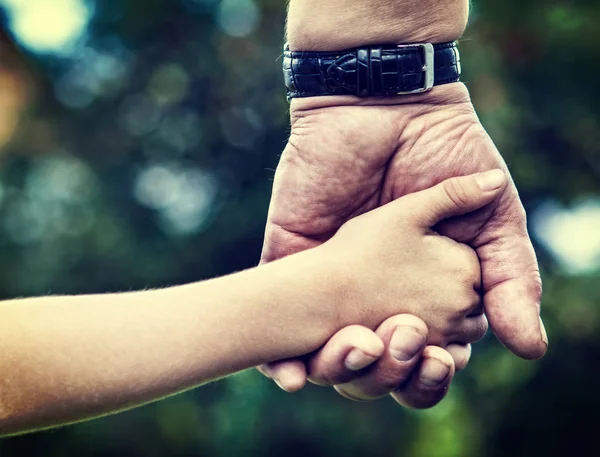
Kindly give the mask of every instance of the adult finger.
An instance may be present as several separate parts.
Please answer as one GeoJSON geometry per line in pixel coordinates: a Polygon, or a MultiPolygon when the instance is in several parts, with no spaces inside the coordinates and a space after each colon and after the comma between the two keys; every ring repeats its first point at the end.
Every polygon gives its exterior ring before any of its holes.
{"type": "Polygon", "coordinates": [[[542,286],[536,256],[527,232],[525,212],[514,189],[501,202],[487,228],[476,241],[476,251],[481,261],[484,305],[491,327],[498,339],[514,353],[526,359],[538,359],[546,353],[548,344],[547,336],[539,314],[542,291],[542,286]]]}
{"type": "Polygon", "coordinates": [[[310,357],[308,364],[308,379],[315,384],[325,386],[331,386],[349,381],[359,376],[362,371],[376,361],[383,355],[385,348],[382,339],[368,328],[356,325],[352,325],[344,328],[338,332],[316,353],[310,357]]]}
{"type": "Polygon", "coordinates": [[[445,350],[451,355],[454,361],[456,372],[460,371],[465,369],[470,360],[472,352],[472,348],[471,344],[465,344],[453,343],[446,346],[445,350]]]}
{"type": "Polygon", "coordinates": [[[458,327],[455,331],[454,331],[449,340],[452,342],[463,344],[475,343],[483,339],[488,329],[488,321],[485,314],[480,314],[475,316],[464,318],[458,327]]]}
{"type": "Polygon", "coordinates": [[[455,373],[455,367],[453,357],[445,350],[436,346],[427,346],[423,351],[421,364],[408,381],[391,395],[398,403],[406,407],[420,409],[428,408],[434,406],[440,402],[446,395],[455,373]]]}
{"type": "Polygon", "coordinates": [[[303,361],[299,359],[289,359],[260,366],[258,369],[262,374],[272,379],[279,387],[287,392],[292,393],[300,390],[305,386],[307,379],[307,374],[305,365],[303,361]]]}
{"type": "Polygon", "coordinates": [[[413,315],[399,315],[388,319],[377,329],[376,333],[385,345],[386,349],[383,354],[377,361],[362,372],[354,373],[354,379],[347,381],[352,378],[351,373],[342,369],[336,372],[336,377],[330,375],[330,381],[337,384],[335,388],[342,395],[353,400],[370,400],[382,397],[399,388],[412,374],[418,364],[421,352],[426,343],[428,329],[423,321],[413,315]]]}

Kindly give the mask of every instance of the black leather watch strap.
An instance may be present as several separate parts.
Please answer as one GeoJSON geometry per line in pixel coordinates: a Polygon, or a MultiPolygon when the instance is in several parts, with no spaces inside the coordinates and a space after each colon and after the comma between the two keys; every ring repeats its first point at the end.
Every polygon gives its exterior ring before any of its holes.
{"type": "Polygon", "coordinates": [[[434,44],[427,43],[393,46],[370,46],[345,51],[325,52],[290,51],[287,45],[284,49],[283,71],[289,98],[334,95],[353,95],[361,97],[382,96],[392,96],[401,94],[425,92],[435,85],[456,82],[460,77],[460,60],[456,42],[434,44]]]}

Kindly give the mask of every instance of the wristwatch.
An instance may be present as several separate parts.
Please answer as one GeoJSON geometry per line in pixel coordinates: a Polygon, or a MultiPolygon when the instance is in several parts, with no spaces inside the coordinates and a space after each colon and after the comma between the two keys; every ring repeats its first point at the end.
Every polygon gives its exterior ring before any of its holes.
{"type": "Polygon", "coordinates": [[[288,98],[336,95],[352,95],[360,97],[374,97],[421,93],[431,90],[434,86],[459,81],[461,72],[459,52],[456,42],[437,44],[425,43],[363,47],[342,51],[321,52],[307,51],[290,51],[287,42],[284,48],[283,70],[288,98]]]}

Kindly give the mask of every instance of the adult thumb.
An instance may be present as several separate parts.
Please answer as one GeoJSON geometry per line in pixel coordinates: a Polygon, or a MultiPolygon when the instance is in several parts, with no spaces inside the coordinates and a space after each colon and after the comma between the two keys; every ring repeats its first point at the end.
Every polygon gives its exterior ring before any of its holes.
{"type": "Polygon", "coordinates": [[[407,196],[402,199],[404,204],[409,206],[409,214],[416,218],[418,223],[427,228],[432,227],[444,219],[469,213],[481,208],[494,200],[500,193],[507,183],[507,177],[502,170],[496,169],[490,171],[466,176],[450,178],[431,188],[407,196]]]}

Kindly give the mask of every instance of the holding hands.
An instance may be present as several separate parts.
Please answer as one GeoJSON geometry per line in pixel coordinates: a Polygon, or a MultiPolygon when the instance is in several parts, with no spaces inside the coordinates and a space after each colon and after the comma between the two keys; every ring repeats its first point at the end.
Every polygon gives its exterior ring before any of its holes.
{"type": "Polygon", "coordinates": [[[287,391],[299,390],[307,381],[332,386],[342,395],[355,400],[369,400],[390,394],[401,405],[419,408],[432,407],[444,397],[456,371],[468,365],[472,344],[484,337],[489,324],[499,340],[517,355],[531,360],[545,355],[548,341],[540,317],[541,283],[536,257],[527,232],[526,215],[506,165],[477,117],[465,86],[458,82],[460,66],[454,42],[463,32],[468,17],[468,1],[375,0],[370,2],[331,0],[290,0],[288,34],[291,49],[325,51],[358,48],[345,56],[327,53],[304,67],[305,91],[299,90],[292,64],[285,71],[297,96],[291,103],[291,133],[276,174],[260,266],[221,278],[163,289],[113,294],[44,297],[5,301],[0,304],[0,404],[0,436],[71,423],[138,406],[256,365],[287,391]],[[314,92],[315,87],[328,85],[335,92],[314,92]],[[415,86],[428,92],[412,96],[415,86]],[[407,80],[412,90],[400,90],[407,80]]]}
{"type": "MultiPolygon", "coordinates": [[[[469,4],[468,0],[444,0],[423,3],[412,0],[382,0],[347,2],[336,0],[291,0],[288,12],[287,38],[290,50],[304,60],[306,51],[326,53],[305,65],[284,67],[288,89],[301,98],[291,100],[291,134],[276,174],[262,257],[263,264],[319,245],[331,238],[346,221],[407,195],[423,190],[449,179],[500,168],[508,181],[489,205],[466,215],[449,218],[435,225],[436,232],[475,250],[481,264],[481,297],[490,326],[500,341],[518,356],[529,359],[541,358],[547,350],[547,337],[539,316],[542,288],[536,257],[527,232],[526,215],[505,163],[477,117],[465,85],[459,83],[460,65],[458,51],[436,54],[435,45],[446,50],[462,35],[468,22],[469,4]],[[414,51],[413,57],[392,58],[407,42],[414,51]],[[433,78],[433,90],[410,96],[411,89],[426,89],[433,78]],[[434,59],[426,55],[433,45],[434,59]],[[419,82],[405,90],[404,85],[419,82]]],[[[443,341],[437,328],[425,340],[446,346],[419,346],[419,335],[426,334],[424,323],[415,316],[395,316],[373,332],[364,326],[342,330],[306,362],[297,359],[278,362],[260,368],[288,391],[299,390],[308,380],[332,385],[360,400],[390,392],[402,404],[419,407],[432,405],[442,397],[455,369],[465,368],[472,351],[468,341],[443,341]],[[362,366],[369,361],[356,355],[371,349],[371,365],[368,370],[352,371],[345,365],[362,366]],[[410,363],[400,366],[390,354],[400,352],[413,355],[410,363]],[[442,381],[427,388],[417,379],[442,381]]]]}
{"type": "Polygon", "coordinates": [[[447,180],[435,187],[409,195],[368,213],[355,218],[343,225],[333,238],[318,250],[346,284],[340,292],[339,315],[349,314],[349,324],[358,322],[373,328],[386,318],[399,313],[412,314],[421,318],[429,328],[429,343],[441,346],[456,342],[465,344],[480,340],[487,330],[487,321],[483,313],[479,292],[481,282],[479,262],[474,251],[467,246],[440,235],[432,230],[438,223],[451,217],[473,212],[494,200],[506,184],[505,176],[500,170],[447,180]],[[361,304],[356,311],[351,310],[354,303],[361,304]]]}
{"type": "Polygon", "coordinates": [[[424,407],[437,403],[445,393],[455,371],[453,359],[439,347],[452,348],[456,355],[458,368],[463,368],[469,357],[460,355],[460,348],[481,339],[487,331],[487,320],[483,312],[480,294],[480,266],[475,252],[467,246],[435,233],[431,228],[445,219],[475,211],[494,201],[506,186],[506,177],[501,170],[448,180],[430,189],[409,195],[356,218],[345,224],[331,240],[314,250],[327,257],[323,261],[346,281],[340,292],[339,316],[350,312],[358,296],[362,307],[348,322],[359,322],[369,328],[376,328],[386,317],[401,314],[386,320],[373,335],[363,327],[350,327],[339,332],[309,363],[312,381],[322,385],[335,384],[338,391],[345,396],[357,400],[374,399],[392,392],[397,401],[409,406],[424,407]],[[426,342],[430,345],[424,353],[425,361],[420,367],[420,375],[411,377],[426,342]],[[374,370],[355,379],[357,371],[381,358],[374,370]],[[336,344],[346,354],[344,364],[336,364],[336,344]],[[358,347],[367,346],[367,352],[357,348],[357,341],[362,340],[358,347]],[[354,342],[344,348],[344,340],[354,342]]]}
{"type": "MultiPolygon", "coordinates": [[[[321,97],[292,100],[292,132],[277,171],[263,250],[263,263],[321,244],[330,238],[344,222],[403,196],[426,188],[453,177],[499,168],[509,177],[505,163],[476,116],[465,87],[460,82],[437,87],[428,94],[394,99],[358,99],[354,97],[321,97]]],[[[496,335],[512,351],[525,358],[539,358],[546,352],[547,342],[539,314],[541,284],[535,254],[527,233],[526,217],[514,184],[509,179],[487,206],[466,215],[457,215],[441,222],[430,220],[438,233],[469,246],[476,252],[481,262],[481,288],[486,314],[496,335]]],[[[323,349],[327,355],[320,354],[320,363],[290,360],[264,367],[263,371],[278,381],[284,389],[292,391],[303,387],[308,375],[320,381],[330,371],[339,371],[345,348],[354,347],[360,340],[338,337],[323,349]]],[[[462,369],[470,357],[469,341],[443,341],[439,334],[433,334],[429,341],[446,349],[435,348],[436,354],[444,354],[444,361],[451,356],[462,369]]],[[[381,359],[373,370],[374,384],[387,384],[395,371],[381,359]]],[[[409,405],[422,404],[421,395],[409,394],[398,400],[409,405]]],[[[335,384],[348,379],[348,376],[328,378],[335,384]]],[[[358,398],[371,398],[367,391],[358,398]]]]}
{"type": "MultiPolygon", "coordinates": [[[[163,289],[117,294],[42,297],[2,302],[0,369],[7,375],[0,380],[0,434],[7,434],[72,422],[136,406],[262,363],[314,353],[308,365],[314,382],[334,385],[341,394],[354,399],[371,399],[390,393],[401,403],[417,407],[431,406],[442,398],[457,366],[447,351],[426,342],[448,348],[465,346],[482,338],[488,326],[480,304],[480,266],[473,250],[432,230],[441,221],[478,210],[498,199],[507,184],[505,173],[497,171],[450,179],[429,189],[409,195],[346,222],[331,239],[317,247],[257,268],[207,281],[163,289]],[[362,370],[378,359],[372,371],[362,370]]],[[[460,368],[468,357],[456,364],[460,368]]]]}

